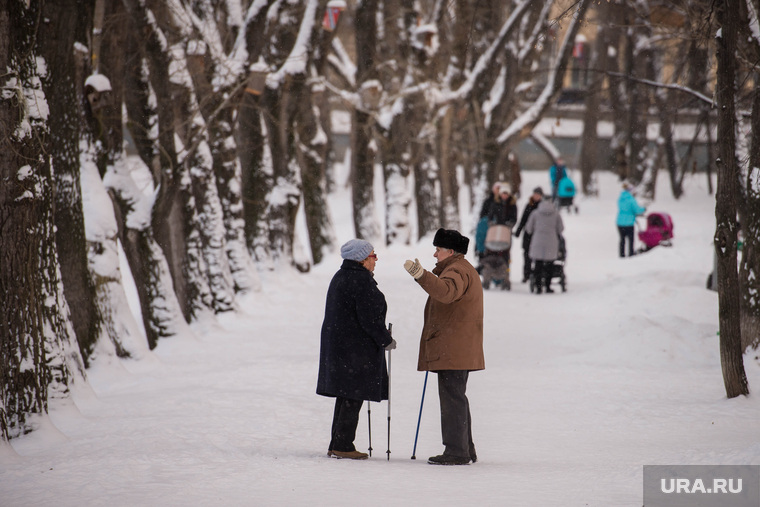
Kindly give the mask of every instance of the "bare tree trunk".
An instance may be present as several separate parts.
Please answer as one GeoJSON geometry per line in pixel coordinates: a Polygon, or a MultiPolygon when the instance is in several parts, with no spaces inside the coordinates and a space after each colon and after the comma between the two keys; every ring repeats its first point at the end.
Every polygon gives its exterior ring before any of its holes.
{"type": "Polygon", "coordinates": [[[754,97],[751,120],[751,134],[748,169],[746,180],[746,201],[742,215],[742,222],[741,226],[744,233],[744,239],[739,274],[739,279],[741,287],[741,346],[743,351],[760,348],[760,300],[758,296],[760,292],[760,228],[760,189],[754,184],[760,177],[760,89],[755,89],[753,93],[754,97]]]}
{"type": "Polygon", "coordinates": [[[243,214],[246,244],[248,249],[257,261],[265,261],[260,257],[265,254],[263,249],[257,247],[259,242],[264,235],[265,230],[262,226],[263,218],[266,208],[266,200],[267,189],[271,187],[271,157],[268,149],[259,102],[261,97],[246,93],[242,99],[239,109],[236,136],[238,141],[241,170],[243,214]]]}
{"type": "Polygon", "coordinates": [[[272,166],[271,187],[266,198],[267,206],[263,217],[267,224],[260,226],[266,230],[266,247],[268,254],[273,261],[294,266],[302,271],[308,271],[310,264],[299,264],[294,257],[295,222],[300,202],[300,169],[297,164],[295,143],[294,118],[299,100],[305,100],[302,94],[305,86],[305,77],[288,75],[277,89],[268,88],[263,96],[266,112],[266,136],[271,155],[272,166]]]}
{"type": "Polygon", "coordinates": [[[649,152],[647,135],[648,117],[648,112],[651,101],[649,91],[649,87],[630,78],[634,77],[653,78],[650,74],[652,54],[649,41],[651,34],[651,26],[649,22],[649,9],[647,0],[637,2],[632,21],[634,26],[628,30],[628,42],[626,46],[626,73],[628,77],[626,83],[630,100],[628,110],[628,176],[636,185],[643,180],[647,167],[647,161],[649,152]]]}
{"type": "MultiPolygon", "coordinates": [[[[325,253],[334,249],[336,240],[327,200],[327,170],[331,148],[330,138],[327,134],[330,130],[330,107],[324,85],[307,83],[302,89],[302,93],[295,116],[297,135],[296,139],[298,163],[301,168],[302,191],[305,216],[312,260],[316,264],[321,262],[325,253]]],[[[313,52],[313,72],[320,76],[325,75],[327,64],[327,56],[335,32],[317,29],[316,47],[313,52]]]]}
{"type": "MultiPolygon", "coordinates": [[[[237,145],[234,134],[235,108],[240,100],[241,91],[235,82],[213,85],[210,81],[227,72],[222,67],[225,62],[219,62],[210,55],[210,51],[206,51],[202,54],[194,54],[187,57],[188,67],[194,86],[200,111],[208,128],[208,145],[210,150],[215,187],[222,215],[223,235],[226,256],[235,291],[245,293],[258,286],[258,280],[252,259],[246,247],[242,198],[242,180],[240,163],[237,153],[237,145]]],[[[224,286],[218,289],[224,291],[224,286]]],[[[211,19],[205,22],[212,23],[211,19]]]]}
{"type": "Polygon", "coordinates": [[[600,21],[589,63],[589,67],[592,71],[591,78],[586,91],[583,118],[583,128],[579,166],[581,174],[581,190],[584,195],[596,195],[598,190],[595,186],[593,175],[598,168],[598,154],[599,148],[597,130],[600,117],[600,100],[608,62],[608,49],[610,45],[610,2],[602,2],[597,5],[597,16],[600,21]]]}
{"type": "Polygon", "coordinates": [[[441,221],[438,204],[439,197],[436,191],[435,182],[438,174],[438,170],[436,160],[433,154],[433,150],[430,144],[426,143],[423,148],[423,152],[419,163],[415,164],[414,168],[415,180],[415,192],[417,207],[417,217],[418,239],[436,231],[440,227],[441,221]]]}
{"type": "Polygon", "coordinates": [[[15,86],[14,93],[0,95],[0,180],[15,183],[0,185],[0,365],[0,440],[6,441],[34,429],[30,415],[47,413],[48,398],[68,396],[68,384],[78,375],[83,379],[84,369],[71,324],[60,277],[54,230],[53,176],[49,157],[45,155],[51,148],[44,143],[50,134],[45,115],[35,107],[21,108],[17,100],[27,95],[46,99],[40,84],[38,57],[43,57],[35,49],[38,22],[42,15],[40,3],[0,2],[0,56],[0,65],[11,72],[15,86]]]}
{"type": "MultiPolygon", "coordinates": [[[[356,237],[372,241],[380,239],[380,231],[374,215],[374,172],[375,154],[373,148],[373,119],[367,112],[356,109],[353,113],[351,148],[352,152],[351,169],[351,179],[353,203],[353,215],[356,237]]],[[[377,78],[376,60],[377,42],[377,16],[378,4],[377,0],[366,0],[357,5],[355,20],[355,34],[357,58],[356,81],[360,93],[366,93],[368,83],[377,78]]]]}
{"type": "Polygon", "coordinates": [[[175,116],[175,99],[170,90],[171,77],[168,70],[172,67],[170,58],[166,51],[165,38],[160,34],[144,4],[136,0],[124,0],[124,4],[139,34],[149,71],[149,78],[154,92],[157,105],[159,160],[158,166],[159,182],[152,223],[156,239],[164,253],[172,276],[174,290],[186,321],[190,321],[195,311],[194,302],[198,296],[197,291],[190,283],[185,274],[190,261],[188,254],[189,247],[187,240],[192,232],[187,204],[190,199],[189,189],[182,178],[187,175],[178,160],[175,145],[176,125],[179,121],[175,116]]]}
{"type": "MultiPolygon", "coordinates": [[[[629,171],[627,158],[625,154],[629,127],[627,123],[629,98],[626,84],[623,78],[610,75],[609,80],[608,97],[612,109],[614,132],[610,141],[611,158],[609,165],[621,180],[627,178],[629,171]]],[[[621,70],[619,66],[618,55],[628,39],[623,28],[628,24],[628,8],[625,2],[618,0],[610,4],[610,19],[611,45],[614,50],[612,55],[607,54],[607,68],[612,73],[617,73],[621,70]]]]}
{"type": "Polygon", "coordinates": [[[96,58],[100,64],[99,76],[112,82],[111,91],[97,91],[93,86],[83,87],[87,77],[91,75],[90,63],[94,59],[86,52],[77,53],[77,104],[81,104],[78,113],[82,125],[80,143],[81,151],[78,161],[83,191],[89,196],[88,207],[84,207],[90,278],[94,287],[93,300],[98,310],[99,332],[96,338],[102,344],[96,349],[101,353],[123,357],[140,357],[146,345],[137,322],[124,308],[128,308],[119,265],[118,230],[114,209],[111,217],[102,216],[114,208],[103,210],[99,203],[112,203],[101,176],[109,172],[111,176],[119,172],[116,168],[124,165],[122,114],[121,104],[124,86],[124,45],[128,28],[124,25],[124,10],[121,2],[113,2],[103,9],[101,21],[106,23],[103,37],[96,58]]]}
{"type": "Polygon", "coordinates": [[[328,112],[328,108],[323,104],[317,104],[324,100],[324,93],[307,88],[310,100],[305,100],[299,109],[297,123],[298,132],[297,143],[300,148],[297,153],[301,174],[305,216],[312,259],[316,265],[323,260],[324,254],[335,244],[335,233],[333,229],[326,197],[326,168],[330,146],[325,131],[328,121],[314,111],[328,112]]]}
{"type": "Polygon", "coordinates": [[[440,215],[442,219],[441,228],[460,230],[460,225],[458,198],[458,187],[456,175],[456,168],[453,162],[454,157],[450,150],[451,146],[453,116],[456,114],[456,107],[453,103],[444,113],[439,121],[438,134],[437,158],[439,162],[439,179],[441,191],[440,202],[440,215]]]}
{"type": "Polygon", "coordinates": [[[727,0],[717,7],[717,17],[721,30],[721,37],[716,37],[717,51],[717,87],[719,156],[718,163],[718,187],[716,197],[716,232],[714,240],[717,258],[721,363],[727,396],[731,398],[749,393],[748,385],[742,357],[740,319],[740,297],[737,264],[737,239],[738,225],[736,221],[738,188],[738,164],[736,158],[736,124],[735,109],[736,89],[735,85],[736,71],[737,16],[739,9],[739,0],[727,0]]]}
{"type": "MultiPolygon", "coordinates": [[[[154,231],[150,223],[133,217],[136,211],[135,203],[143,199],[141,191],[136,186],[128,187],[122,185],[108,190],[114,205],[119,235],[139,298],[143,325],[147,338],[148,346],[152,349],[156,347],[160,338],[175,335],[185,323],[175,291],[168,264],[161,248],[154,236],[154,231]]],[[[126,53],[139,56],[125,61],[125,95],[124,99],[130,133],[137,146],[139,155],[153,179],[154,187],[160,184],[161,172],[160,149],[157,138],[150,135],[149,126],[158,123],[158,111],[150,106],[149,82],[143,72],[143,55],[141,51],[141,41],[135,40],[137,32],[133,25],[131,16],[121,21],[127,25],[127,37],[124,46],[126,53]]]]}
{"type": "Polygon", "coordinates": [[[44,2],[44,15],[49,19],[55,19],[56,23],[43,23],[40,27],[39,48],[47,63],[48,72],[43,79],[43,88],[48,99],[51,149],[55,171],[55,210],[56,239],[65,296],[69,304],[72,322],[83,359],[87,365],[100,330],[101,318],[96,303],[95,288],[89,275],[79,168],[80,109],[82,96],[77,94],[77,78],[73,47],[76,33],[87,33],[88,12],[78,8],[80,2],[73,0],[56,2],[44,2]],[[86,26],[77,27],[78,22],[86,26]]]}

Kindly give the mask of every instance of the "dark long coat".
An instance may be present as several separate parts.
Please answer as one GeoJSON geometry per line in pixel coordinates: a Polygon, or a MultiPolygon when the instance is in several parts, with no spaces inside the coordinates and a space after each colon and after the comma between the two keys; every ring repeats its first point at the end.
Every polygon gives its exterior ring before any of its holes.
{"type": "Polygon", "coordinates": [[[324,320],[321,332],[320,360],[317,387],[317,394],[332,397],[341,397],[357,400],[381,401],[388,398],[388,378],[384,350],[391,342],[392,338],[385,325],[387,306],[384,295],[378,288],[372,273],[356,261],[345,260],[331,281],[327,294],[324,320]]]}

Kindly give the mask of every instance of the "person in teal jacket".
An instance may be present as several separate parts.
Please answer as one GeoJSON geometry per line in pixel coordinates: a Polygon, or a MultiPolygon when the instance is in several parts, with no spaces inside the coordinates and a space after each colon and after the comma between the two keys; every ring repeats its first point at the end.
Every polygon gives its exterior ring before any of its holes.
{"type": "Polygon", "coordinates": [[[623,183],[623,189],[618,200],[618,212],[616,221],[620,237],[619,252],[619,257],[625,257],[625,245],[627,240],[628,246],[628,256],[634,256],[634,226],[636,217],[645,213],[646,209],[638,204],[632,193],[633,185],[627,181],[623,183]]]}

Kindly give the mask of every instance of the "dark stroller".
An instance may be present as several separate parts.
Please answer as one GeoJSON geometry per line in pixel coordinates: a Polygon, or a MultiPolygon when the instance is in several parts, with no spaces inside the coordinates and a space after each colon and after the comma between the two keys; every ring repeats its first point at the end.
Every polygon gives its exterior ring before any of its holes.
{"type": "MultiPolygon", "coordinates": [[[[567,255],[565,239],[561,234],[559,240],[559,245],[558,258],[552,262],[550,269],[550,275],[548,280],[546,280],[546,286],[548,287],[553,279],[558,278],[562,292],[566,292],[566,276],[564,270],[567,255]]],[[[532,270],[530,277],[530,290],[533,294],[537,289],[537,285],[535,277],[535,270],[532,270]]]]}
{"type": "Polygon", "coordinates": [[[638,237],[644,246],[639,249],[639,253],[648,251],[659,245],[668,246],[672,246],[672,242],[674,225],[672,219],[669,214],[665,213],[653,212],[646,216],[647,226],[645,230],[638,232],[638,237]]]}

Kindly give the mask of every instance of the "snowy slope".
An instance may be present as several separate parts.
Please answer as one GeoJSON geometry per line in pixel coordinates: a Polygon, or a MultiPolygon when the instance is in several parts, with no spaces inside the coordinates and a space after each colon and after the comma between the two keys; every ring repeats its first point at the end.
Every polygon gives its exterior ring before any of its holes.
{"type": "MultiPolygon", "coordinates": [[[[94,391],[78,389],[74,406],[54,407],[42,430],[13,441],[13,449],[0,450],[0,504],[7,507],[105,505],[299,506],[398,505],[641,506],[642,464],[760,464],[760,401],[756,395],[726,400],[720,366],[717,330],[717,294],[704,289],[713,261],[714,198],[708,196],[704,179],[687,181],[687,196],[674,202],[662,179],[659,198],[648,209],[670,212],[676,225],[673,248],[660,247],[632,259],[617,259],[617,233],[614,222],[618,185],[613,175],[603,174],[599,199],[578,199],[581,214],[563,215],[566,227],[568,292],[537,296],[519,281],[522,259],[519,240],[513,247],[513,291],[489,291],[485,296],[486,370],[470,375],[469,392],[479,463],[458,468],[426,465],[427,457],[441,452],[436,376],[430,374],[415,461],[411,459],[424,376],[415,370],[425,295],[402,268],[404,259],[418,257],[426,269],[435,266],[429,238],[412,247],[376,248],[379,258],[375,275],[389,303],[389,318],[399,345],[392,356],[391,459],[386,461],[387,403],[371,404],[373,458],[362,462],[326,458],[333,400],[315,395],[320,328],[327,284],[341,261],[335,254],[306,276],[290,272],[262,274],[263,292],[244,299],[245,313],[193,325],[193,335],[164,340],[146,359],[96,365],[88,374],[94,391]]],[[[331,200],[340,242],[350,239],[346,194],[331,200]]],[[[752,393],[760,387],[760,367],[755,353],[744,357],[752,393]]],[[[361,416],[356,443],[359,450],[367,449],[368,429],[366,408],[361,416]]],[[[524,190],[548,183],[546,173],[524,173],[524,190]]]]}

